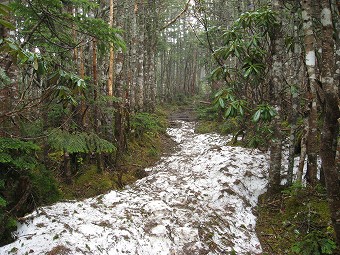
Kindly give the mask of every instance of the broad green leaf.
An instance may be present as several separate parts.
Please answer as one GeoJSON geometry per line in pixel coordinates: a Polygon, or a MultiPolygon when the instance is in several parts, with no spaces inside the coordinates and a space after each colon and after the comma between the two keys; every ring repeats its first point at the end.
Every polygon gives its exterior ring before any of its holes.
{"type": "Polygon", "coordinates": [[[214,95],[215,99],[216,97],[220,97],[224,92],[224,90],[220,89],[222,90],[220,90],[214,95]]]}
{"type": "Polygon", "coordinates": [[[8,45],[11,49],[16,51],[20,49],[19,48],[18,45],[14,42],[8,41],[8,45]]]}
{"type": "Polygon", "coordinates": [[[33,65],[34,70],[36,70],[37,71],[39,67],[38,59],[36,58],[34,58],[33,65]]]}
{"type": "Polygon", "coordinates": [[[219,104],[221,108],[225,108],[225,104],[223,99],[221,98],[219,98],[219,104]]]}
{"type": "Polygon", "coordinates": [[[244,114],[244,110],[242,106],[240,104],[239,109],[240,115],[243,116],[244,114]]]}
{"type": "Polygon", "coordinates": [[[230,105],[227,109],[227,111],[225,113],[225,118],[229,118],[231,116],[232,108],[230,105]]]}
{"type": "Polygon", "coordinates": [[[10,6],[3,4],[0,3],[0,10],[4,11],[7,15],[11,10],[12,10],[10,6]]]}
{"type": "Polygon", "coordinates": [[[246,71],[244,75],[245,78],[249,77],[250,73],[252,72],[252,68],[250,66],[246,71]]]}
{"type": "Polygon", "coordinates": [[[269,113],[271,117],[272,117],[276,116],[277,112],[271,107],[269,109],[269,113]]]}
{"type": "Polygon", "coordinates": [[[253,122],[258,122],[260,118],[261,114],[261,110],[257,110],[255,114],[253,116],[253,122]]]}
{"type": "Polygon", "coordinates": [[[80,87],[85,88],[85,83],[83,79],[79,79],[77,82],[77,86],[80,87]]]}
{"type": "Polygon", "coordinates": [[[14,30],[16,29],[14,25],[11,23],[2,19],[0,19],[0,25],[1,25],[9,29],[14,30]]]}

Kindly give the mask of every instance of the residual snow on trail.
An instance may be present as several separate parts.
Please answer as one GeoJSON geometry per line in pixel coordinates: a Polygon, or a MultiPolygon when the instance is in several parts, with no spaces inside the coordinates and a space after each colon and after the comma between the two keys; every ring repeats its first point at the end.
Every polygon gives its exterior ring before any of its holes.
{"type": "Polygon", "coordinates": [[[178,150],[170,156],[164,156],[157,165],[146,170],[149,175],[121,191],[112,191],[107,194],[81,201],[71,201],[40,208],[35,212],[25,217],[25,222],[20,224],[16,233],[17,241],[0,248],[0,254],[113,254],[163,255],[172,254],[184,255],[195,254],[230,254],[233,250],[237,254],[261,254],[261,247],[255,232],[256,219],[254,212],[259,195],[265,191],[268,159],[262,152],[238,147],[226,146],[227,138],[216,134],[195,134],[193,122],[179,122],[178,127],[168,129],[168,132],[178,144],[178,150]]]}

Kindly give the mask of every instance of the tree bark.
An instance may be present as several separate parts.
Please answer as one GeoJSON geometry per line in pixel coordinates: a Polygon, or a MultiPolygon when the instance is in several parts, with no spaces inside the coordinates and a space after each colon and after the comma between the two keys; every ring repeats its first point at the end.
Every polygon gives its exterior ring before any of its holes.
{"type": "MultiPolygon", "coordinates": [[[[273,43],[272,50],[273,65],[271,77],[271,85],[273,89],[272,102],[273,105],[276,105],[277,112],[277,116],[275,116],[273,123],[273,137],[271,141],[270,150],[270,165],[269,174],[268,193],[275,193],[279,191],[281,179],[282,143],[281,118],[281,93],[283,86],[283,44],[282,25],[282,21],[278,20],[280,25],[277,29],[273,34],[272,43],[273,43]]],[[[273,3],[273,10],[280,11],[282,7],[279,0],[275,0],[273,3]]]]}
{"type": "Polygon", "coordinates": [[[316,57],[316,50],[315,52],[316,42],[312,21],[313,9],[312,0],[303,0],[301,3],[303,10],[302,14],[303,20],[304,42],[306,55],[305,56],[305,63],[307,70],[309,86],[309,116],[308,120],[307,143],[307,153],[308,161],[306,178],[308,183],[313,186],[315,186],[317,182],[317,154],[318,150],[317,135],[317,120],[318,116],[317,111],[317,94],[316,96],[317,87],[316,74],[317,76],[316,57]]]}
{"type": "Polygon", "coordinates": [[[139,29],[139,32],[137,36],[137,67],[136,94],[136,99],[135,101],[137,110],[142,110],[144,107],[144,82],[145,84],[144,77],[144,55],[145,57],[144,50],[144,22],[141,16],[144,10],[144,7],[142,2],[138,2],[135,8],[135,13],[137,17],[137,25],[139,29]]]}
{"type": "MultiPolygon", "coordinates": [[[[113,89],[114,83],[113,85],[114,77],[114,71],[115,73],[114,64],[114,47],[112,43],[110,46],[109,66],[108,72],[107,91],[108,96],[113,96],[113,89]]],[[[114,18],[114,0],[110,0],[109,19],[109,24],[110,28],[113,28],[114,18]]]]}
{"type": "Polygon", "coordinates": [[[336,156],[336,150],[337,140],[339,133],[339,125],[338,120],[340,117],[339,106],[339,100],[338,81],[334,79],[335,63],[334,41],[333,37],[334,29],[332,22],[332,15],[329,0],[321,0],[322,11],[321,12],[322,34],[322,60],[321,81],[325,98],[323,128],[322,126],[321,149],[320,153],[322,161],[322,166],[324,171],[328,198],[331,213],[331,217],[336,236],[337,243],[340,248],[340,194],[339,167],[335,160],[336,156]]]}

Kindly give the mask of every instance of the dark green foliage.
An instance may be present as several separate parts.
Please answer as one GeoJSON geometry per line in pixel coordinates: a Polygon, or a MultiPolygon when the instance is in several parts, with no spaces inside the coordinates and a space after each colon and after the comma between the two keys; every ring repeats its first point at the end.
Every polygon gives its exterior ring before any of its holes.
{"type": "Polygon", "coordinates": [[[10,240],[10,234],[16,227],[15,217],[21,216],[31,210],[36,206],[43,204],[47,204],[55,202],[60,198],[60,193],[58,189],[56,181],[51,172],[47,170],[44,166],[39,165],[38,159],[35,154],[40,151],[40,147],[34,143],[12,138],[0,138],[0,224],[1,226],[0,243],[4,243],[10,240]],[[22,197],[26,197],[24,201],[20,201],[22,197]],[[17,209],[13,210],[14,206],[17,209]]]}
{"type": "Polygon", "coordinates": [[[38,164],[33,154],[35,151],[40,150],[39,146],[31,142],[22,141],[18,139],[8,138],[0,138],[0,165],[3,169],[8,169],[27,170],[32,169],[38,164]]]}
{"type": "Polygon", "coordinates": [[[59,151],[71,153],[113,153],[116,149],[115,145],[108,141],[99,137],[99,136],[93,133],[77,132],[71,133],[58,129],[54,129],[48,137],[48,141],[50,145],[54,150],[59,151]]]}
{"type": "Polygon", "coordinates": [[[61,194],[58,188],[58,184],[51,171],[47,170],[44,166],[40,165],[39,166],[34,169],[35,170],[30,171],[30,177],[32,184],[32,194],[34,197],[36,205],[46,204],[50,204],[56,202],[61,198],[61,194]]]}
{"type": "Polygon", "coordinates": [[[272,33],[277,26],[276,17],[277,14],[270,9],[266,7],[258,10],[244,13],[240,15],[239,19],[236,20],[230,29],[224,31],[221,37],[223,42],[221,47],[215,51],[214,56],[216,58],[227,60],[231,57],[237,58],[241,66],[240,71],[237,69],[229,68],[226,66],[221,66],[215,69],[212,73],[212,79],[222,79],[232,73],[236,74],[236,78],[238,82],[242,82],[245,78],[246,81],[253,79],[258,81],[262,79],[265,74],[266,66],[266,59],[267,51],[264,50],[264,46],[268,35],[272,33]]]}
{"type": "Polygon", "coordinates": [[[15,215],[9,213],[20,199],[19,194],[16,193],[18,182],[15,180],[19,180],[21,176],[26,176],[36,167],[38,163],[34,154],[36,152],[41,148],[39,146],[31,142],[27,142],[11,138],[0,138],[0,244],[10,239],[10,232],[14,230],[16,225],[14,218],[15,215]]]}
{"type": "Polygon", "coordinates": [[[215,98],[213,102],[213,104],[221,109],[224,118],[229,119],[227,118],[239,116],[244,116],[245,112],[250,110],[247,108],[248,103],[244,100],[239,100],[235,98],[233,89],[229,88],[224,88],[215,94],[215,98]]]}
{"type": "Polygon", "coordinates": [[[61,101],[65,109],[68,104],[75,106],[79,105],[77,100],[76,96],[80,94],[84,96],[87,87],[85,81],[77,75],[71,72],[67,72],[62,70],[59,70],[49,77],[49,83],[54,86],[54,97],[61,101]]]}
{"type": "Polygon", "coordinates": [[[130,123],[132,132],[135,134],[135,137],[140,137],[145,134],[155,134],[161,132],[165,132],[166,127],[165,123],[161,122],[157,115],[143,112],[145,113],[137,113],[131,117],[131,121],[130,123]]]}
{"type": "Polygon", "coordinates": [[[304,236],[301,241],[295,243],[292,247],[292,252],[294,252],[294,254],[309,255],[316,255],[333,254],[333,252],[336,248],[336,246],[335,242],[330,239],[323,232],[319,231],[313,231],[304,236]]]}
{"type": "Polygon", "coordinates": [[[8,16],[12,10],[8,5],[2,4],[0,2],[0,25],[6,27],[6,28],[14,30],[15,28],[15,26],[14,25],[3,18],[4,17],[8,16]]]}
{"type": "Polygon", "coordinates": [[[23,27],[22,33],[24,34],[32,30],[35,25],[39,24],[39,26],[34,34],[36,46],[41,47],[59,47],[59,51],[62,48],[71,48],[76,46],[78,42],[73,41],[72,31],[73,29],[87,35],[95,37],[99,40],[109,43],[113,43],[118,48],[125,48],[125,44],[119,35],[122,31],[109,27],[108,23],[101,19],[94,18],[89,16],[88,13],[91,9],[93,13],[99,6],[93,2],[85,0],[81,1],[77,0],[64,1],[54,0],[41,0],[31,1],[30,4],[26,4],[26,1],[18,0],[12,3],[12,8],[17,16],[23,18],[20,27],[23,27]],[[69,11],[73,8],[77,9],[81,8],[83,11],[74,15],[69,11]]]}
{"type": "Polygon", "coordinates": [[[36,72],[41,73],[43,72],[44,65],[41,64],[42,60],[40,55],[23,49],[17,41],[16,41],[12,38],[7,38],[5,39],[0,39],[0,52],[6,52],[11,56],[13,61],[18,64],[21,65],[29,65],[34,68],[32,69],[36,72]]]}
{"type": "Polygon", "coordinates": [[[39,119],[36,120],[31,122],[28,122],[24,121],[20,122],[20,131],[22,136],[25,137],[29,137],[33,138],[36,137],[40,137],[43,132],[43,122],[39,119]]]}
{"type": "Polygon", "coordinates": [[[252,119],[254,122],[258,122],[261,120],[264,122],[270,122],[274,116],[275,117],[277,114],[277,113],[273,107],[267,104],[261,104],[257,106],[256,111],[253,116],[252,119]]]}
{"type": "Polygon", "coordinates": [[[245,131],[245,135],[244,144],[247,147],[254,148],[258,148],[264,150],[266,150],[269,144],[268,142],[271,138],[273,133],[271,127],[271,125],[267,123],[261,123],[261,125],[254,124],[251,122],[247,122],[247,124],[242,126],[245,131]]]}

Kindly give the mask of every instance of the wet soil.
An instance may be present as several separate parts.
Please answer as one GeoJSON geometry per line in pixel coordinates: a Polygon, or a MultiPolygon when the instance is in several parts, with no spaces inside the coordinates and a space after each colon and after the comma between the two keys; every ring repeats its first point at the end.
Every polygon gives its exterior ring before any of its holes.
{"type": "Polygon", "coordinates": [[[176,111],[170,114],[169,119],[169,123],[170,127],[178,127],[179,124],[180,126],[180,122],[177,121],[194,122],[198,121],[197,120],[197,116],[194,109],[193,108],[188,106],[189,107],[181,107],[176,111]]]}

